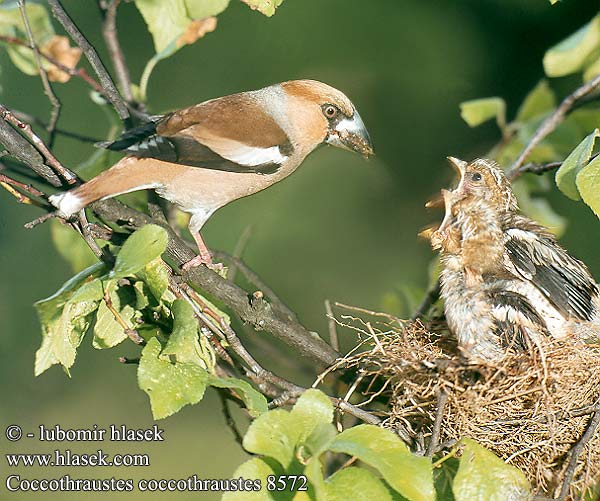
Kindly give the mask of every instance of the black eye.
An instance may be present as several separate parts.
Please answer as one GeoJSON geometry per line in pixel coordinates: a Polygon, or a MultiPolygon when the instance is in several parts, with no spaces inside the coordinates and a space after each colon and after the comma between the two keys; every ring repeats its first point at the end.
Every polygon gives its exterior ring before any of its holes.
{"type": "Polygon", "coordinates": [[[323,108],[323,112],[325,116],[329,119],[332,119],[336,117],[339,111],[338,108],[333,105],[328,104],[330,105],[325,105],[323,108]]]}
{"type": "Polygon", "coordinates": [[[482,179],[482,175],[480,173],[476,172],[471,175],[471,179],[474,181],[480,181],[482,179]]]}

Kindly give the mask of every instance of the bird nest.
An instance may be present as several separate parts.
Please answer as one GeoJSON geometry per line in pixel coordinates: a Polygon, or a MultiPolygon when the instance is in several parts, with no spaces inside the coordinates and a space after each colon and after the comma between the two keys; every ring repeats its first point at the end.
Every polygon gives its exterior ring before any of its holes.
{"type": "Polygon", "coordinates": [[[559,495],[566,478],[570,490],[562,490],[563,497],[576,498],[599,481],[600,473],[600,431],[593,423],[600,415],[600,344],[586,345],[548,340],[529,353],[507,355],[501,363],[494,366],[467,364],[460,356],[455,342],[441,324],[426,326],[419,322],[404,322],[382,315],[368,319],[343,315],[341,323],[358,332],[368,350],[351,354],[339,364],[357,368],[362,378],[371,380],[370,392],[389,401],[389,411],[384,424],[394,430],[417,451],[442,454],[464,437],[470,437],[525,473],[538,495],[559,495]]]}

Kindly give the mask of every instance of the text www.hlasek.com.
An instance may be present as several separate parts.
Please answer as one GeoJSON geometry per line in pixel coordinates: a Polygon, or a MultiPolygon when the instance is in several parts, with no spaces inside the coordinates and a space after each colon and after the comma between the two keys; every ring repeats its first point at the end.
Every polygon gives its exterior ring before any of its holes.
{"type": "Polygon", "coordinates": [[[150,460],[148,454],[116,454],[110,458],[109,455],[100,450],[92,454],[76,454],[67,449],[63,452],[55,450],[53,454],[6,454],[7,464],[12,467],[21,466],[40,466],[44,467],[51,466],[150,466],[150,460]]]}

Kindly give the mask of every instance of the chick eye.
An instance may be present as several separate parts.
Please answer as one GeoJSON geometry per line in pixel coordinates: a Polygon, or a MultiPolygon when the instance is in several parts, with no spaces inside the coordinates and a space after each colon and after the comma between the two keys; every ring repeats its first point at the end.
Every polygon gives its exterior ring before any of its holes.
{"type": "Polygon", "coordinates": [[[471,179],[474,181],[480,181],[482,179],[482,175],[480,173],[476,172],[471,175],[471,179]]]}
{"type": "Polygon", "coordinates": [[[323,108],[323,112],[325,116],[329,119],[332,119],[336,117],[339,111],[334,105],[325,105],[323,108]]]}

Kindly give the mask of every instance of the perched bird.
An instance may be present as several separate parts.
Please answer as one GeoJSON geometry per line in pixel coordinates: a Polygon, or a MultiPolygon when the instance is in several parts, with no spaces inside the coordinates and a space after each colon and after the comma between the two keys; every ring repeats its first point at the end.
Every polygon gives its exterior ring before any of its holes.
{"type": "Polygon", "coordinates": [[[453,192],[443,191],[446,213],[442,226],[431,235],[432,246],[441,250],[443,269],[441,279],[449,325],[468,354],[490,360],[499,359],[506,350],[507,342],[516,348],[525,349],[546,334],[559,339],[571,336],[586,340],[596,340],[600,334],[600,292],[598,286],[585,265],[570,255],[545,228],[519,213],[516,198],[502,170],[492,161],[479,159],[469,163],[450,157],[451,164],[461,174],[458,186],[453,192]]]}
{"type": "Polygon", "coordinates": [[[360,153],[366,157],[373,154],[372,143],[360,116],[351,102],[343,93],[323,83],[310,80],[298,80],[285,82],[261,89],[222,97],[167,114],[126,132],[115,141],[102,144],[107,149],[125,152],[126,156],[109,169],[90,181],[70,191],[51,196],[50,200],[62,216],[69,217],[95,201],[143,189],[154,189],[158,195],[174,203],[182,210],[191,214],[189,229],[197,244],[199,255],[184,265],[185,269],[202,264],[211,264],[211,256],[200,234],[201,228],[216,210],[235,200],[258,192],[290,175],[318,145],[325,143],[360,153]]]}

